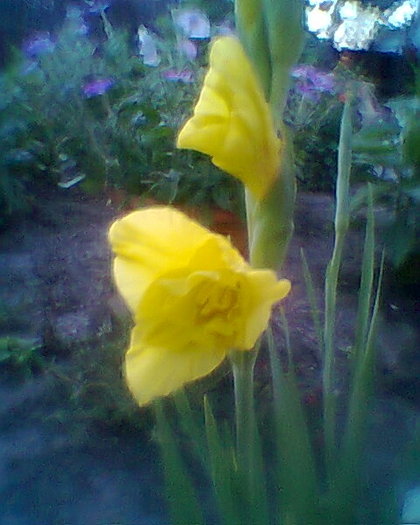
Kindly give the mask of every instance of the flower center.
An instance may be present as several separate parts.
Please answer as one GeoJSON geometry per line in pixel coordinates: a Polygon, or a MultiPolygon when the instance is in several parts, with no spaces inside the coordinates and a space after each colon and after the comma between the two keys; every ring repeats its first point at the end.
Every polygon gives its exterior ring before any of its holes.
{"type": "Polygon", "coordinates": [[[210,281],[202,282],[196,289],[194,296],[194,300],[198,310],[198,320],[205,321],[215,317],[223,317],[228,316],[231,311],[239,304],[239,294],[240,284],[236,282],[234,286],[222,286],[210,281]]]}

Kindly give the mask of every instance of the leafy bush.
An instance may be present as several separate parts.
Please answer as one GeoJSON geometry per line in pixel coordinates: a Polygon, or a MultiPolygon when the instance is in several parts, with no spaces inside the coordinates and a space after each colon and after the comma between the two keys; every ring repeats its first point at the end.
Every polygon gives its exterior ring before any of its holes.
{"type": "MultiPolygon", "coordinates": [[[[367,116],[353,142],[355,162],[368,167],[371,179],[375,184],[375,201],[385,206],[388,212],[385,227],[388,258],[397,269],[407,265],[408,280],[419,282],[419,278],[416,261],[420,253],[419,235],[420,203],[420,176],[418,158],[420,147],[420,130],[418,125],[420,113],[418,98],[407,97],[388,101],[387,108],[382,108],[370,118],[367,116]]],[[[355,209],[366,202],[366,196],[362,190],[354,198],[353,206],[355,209]]]]}
{"type": "Polygon", "coordinates": [[[39,140],[41,133],[36,117],[29,104],[27,95],[16,80],[20,76],[15,67],[0,79],[0,89],[3,95],[0,104],[0,228],[11,216],[28,211],[31,205],[31,199],[28,189],[29,182],[42,175],[38,162],[43,150],[42,144],[39,140]]]}
{"type": "Polygon", "coordinates": [[[139,415],[138,408],[127,389],[121,380],[123,360],[123,351],[124,345],[128,344],[124,333],[118,333],[115,338],[93,347],[78,347],[72,354],[70,361],[66,363],[52,363],[46,369],[46,375],[50,377],[59,393],[60,398],[66,400],[50,414],[49,419],[64,423],[71,420],[71,433],[73,438],[81,443],[86,440],[86,436],[95,431],[111,431],[115,434],[117,428],[121,433],[130,432],[134,427],[138,430],[149,428],[151,423],[150,412],[144,411],[139,415]]]}
{"type": "Polygon", "coordinates": [[[335,187],[336,169],[336,160],[342,104],[339,97],[340,83],[338,76],[318,69],[311,65],[301,64],[292,71],[293,84],[289,94],[289,98],[285,116],[294,133],[294,142],[298,180],[303,188],[312,191],[330,191],[335,187]]]}
{"type": "Polygon", "coordinates": [[[9,368],[15,372],[19,373],[26,377],[30,376],[35,370],[39,370],[42,366],[44,361],[41,350],[42,350],[42,346],[34,341],[29,341],[25,339],[14,337],[0,337],[0,366],[9,368]]]}
{"type": "Polygon", "coordinates": [[[202,73],[200,63],[182,56],[176,52],[175,36],[166,41],[155,39],[161,59],[160,66],[146,66],[130,45],[128,34],[111,26],[104,12],[100,13],[106,37],[102,43],[94,42],[89,34],[79,8],[68,9],[64,25],[55,37],[46,33],[38,34],[24,44],[24,52],[17,52],[14,64],[0,79],[5,94],[0,106],[0,136],[8,139],[1,141],[2,204],[0,221],[30,207],[33,188],[40,183],[57,184],[66,189],[79,181],[87,191],[101,191],[112,186],[136,194],[145,194],[171,201],[193,201],[200,204],[216,202],[227,207],[233,202],[237,185],[211,165],[210,160],[203,156],[193,166],[190,153],[174,150],[177,131],[191,109],[202,73]],[[218,173],[212,183],[205,173],[218,173]],[[176,183],[166,189],[167,183],[176,179],[176,183]]]}

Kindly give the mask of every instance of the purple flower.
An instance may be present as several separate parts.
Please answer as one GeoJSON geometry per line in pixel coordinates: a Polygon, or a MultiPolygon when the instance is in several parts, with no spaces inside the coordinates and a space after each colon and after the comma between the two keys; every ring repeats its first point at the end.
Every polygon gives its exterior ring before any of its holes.
{"type": "Polygon", "coordinates": [[[89,6],[89,11],[92,13],[99,13],[106,10],[110,5],[111,4],[111,0],[110,1],[104,0],[95,0],[87,1],[85,0],[86,2],[90,7],[89,6]]]}
{"type": "Polygon", "coordinates": [[[319,100],[322,93],[334,93],[336,85],[333,73],[327,73],[317,69],[314,66],[303,64],[292,69],[292,75],[296,80],[295,90],[305,97],[315,102],[319,100]]]}
{"type": "Polygon", "coordinates": [[[163,74],[164,78],[169,81],[178,81],[186,83],[190,83],[194,82],[194,74],[191,70],[185,69],[181,71],[177,71],[173,69],[163,72],[163,74]]]}
{"type": "Polygon", "coordinates": [[[106,78],[102,79],[96,79],[86,82],[83,86],[82,90],[84,94],[88,99],[95,96],[102,95],[108,91],[114,84],[114,80],[110,78],[106,78]]]}
{"type": "Polygon", "coordinates": [[[50,39],[50,33],[46,31],[47,32],[40,32],[36,33],[30,38],[24,42],[23,46],[23,50],[27,57],[31,58],[35,58],[41,55],[49,53],[53,51],[55,46],[54,42],[50,39]]]}

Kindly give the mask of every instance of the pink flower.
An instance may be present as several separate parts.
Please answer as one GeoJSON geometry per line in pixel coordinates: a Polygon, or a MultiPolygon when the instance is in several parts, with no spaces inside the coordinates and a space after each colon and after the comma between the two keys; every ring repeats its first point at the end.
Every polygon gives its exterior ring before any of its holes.
{"type": "Polygon", "coordinates": [[[318,69],[311,65],[302,64],[293,68],[291,74],[296,80],[295,90],[305,97],[315,102],[319,100],[322,93],[328,92],[329,93],[334,93],[336,85],[333,73],[327,73],[318,69]]]}
{"type": "Polygon", "coordinates": [[[95,96],[102,95],[110,89],[114,85],[114,81],[110,78],[106,78],[102,79],[95,79],[85,83],[82,89],[85,96],[88,98],[95,96]]]}
{"type": "Polygon", "coordinates": [[[164,78],[169,81],[178,81],[186,83],[190,83],[194,82],[194,75],[192,71],[191,70],[185,69],[181,71],[177,71],[173,69],[163,72],[163,74],[164,78]]]}

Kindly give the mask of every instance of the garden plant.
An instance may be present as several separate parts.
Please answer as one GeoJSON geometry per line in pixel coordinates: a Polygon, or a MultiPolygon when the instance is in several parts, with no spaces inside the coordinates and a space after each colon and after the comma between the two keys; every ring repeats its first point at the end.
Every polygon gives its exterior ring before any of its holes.
{"type": "Polygon", "coordinates": [[[308,421],[296,379],[294,355],[290,343],[286,310],[280,304],[279,310],[286,341],[286,356],[281,352],[270,324],[271,308],[290,293],[291,284],[283,275],[283,264],[292,234],[296,182],[292,135],[284,120],[290,74],[301,54],[303,43],[303,0],[235,0],[237,36],[218,37],[211,45],[208,69],[193,114],[179,130],[177,148],[193,149],[210,156],[214,164],[243,183],[248,232],[249,262],[244,259],[227,238],[214,233],[173,208],[158,206],[135,211],[114,222],[108,235],[115,255],[113,270],[116,283],[132,314],[134,325],[123,371],[130,391],[140,407],[152,405],[156,416],[156,433],[160,446],[172,523],[188,525],[205,523],[314,525],[399,524],[400,506],[396,482],[378,499],[369,489],[369,473],[365,465],[367,426],[374,388],[375,340],[384,258],[376,264],[373,190],[367,187],[366,227],[353,345],[349,352],[344,393],[338,391],[337,347],[340,334],[336,333],[337,299],[343,255],[350,218],[350,183],[354,108],[358,86],[350,79],[344,86],[338,150],[334,246],[325,276],[324,311],[320,315],[321,298],[315,296],[310,267],[303,254],[302,258],[307,290],[322,361],[322,405],[316,427],[308,421]],[[189,392],[191,382],[209,375],[227,359],[233,374],[234,410],[230,416],[222,416],[209,395],[204,395],[199,410],[189,392]],[[254,369],[261,352],[269,352],[271,405],[268,418],[256,411],[254,369]],[[209,511],[208,498],[216,503],[217,511],[209,511]],[[202,497],[204,491],[210,491],[212,496],[202,497]]]}
{"type": "Polygon", "coordinates": [[[226,208],[234,207],[238,184],[212,165],[204,155],[186,151],[174,151],[173,147],[178,127],[187,114],[197,92],[201,71],[200,60],[185,54],[176,43],[180,38],[168,16],[160,22],[166,39],[150,36],[160,56],[159,65],[150,65],[124,30],[113,28],[107,17],[105,5],[95,13],[101,20],[104,33],[102,41],[93,34],[85,23],[84,12],[77,7],[69,7],[62,27],[56,34],[36,33],[25,41],[21,50],[15,50],[15,57],[0,77],[2,100],[0,104],[1,170],[1,202],[0,221],[5,223],[17,214],[29,212],[34,204],[32,196],[39,188],[57,186],[67,189],[77,184],[89,192],[109,191],[111,197],[114,189],[140,197],[151,197],[163,202],[175,201],[196,206],[217,205],[226,208]]]}
{"type": "MultiPolygon", "coordinates": [[[[368,85],[340,64],[331,72],[303,61],[305,0],[225,0],[218,2],[180,2],[151,29],[140,25],[136,37],[112,25],[107,10],[111,2],[85,0],[86,7],[69,7],[62,28],[29,36],[0,77],[0,229],[11,224],[15,216],[37,210],[39,194],[72,194],[74,189],[101,196],[114,221],[107,236],[113,255],[112,276],[130,314],[119,305],[102,326],[101,344],[86,342],[69,350],[70,366],[50,360],[41,341],[6,335],[0,339],[0,367],[17,371],[24,379],[45,370],[61,385],[60,396],[69,402],[51,418],[84,422],[72,431],[82,443],[94,425],[112,433],[116,428],[149,435],[150,427],[159,449],[170,523],[177,525],[403,525],[405,489],[403,468],[398,479],[391,467],[383,486],[375,487],[369,456],[372,433],[370,422],[375,400],[376,341],[386,263],[412,269],[418,247],[418,83],[415,97],[398,100],[375,113],[368,85]],[[288,306],[294,301],[294,283],[286,263],[293,234],[297,189],[335,192],[334,230],[331,255],[322,284],[314,282],[312,262],[302,249],[300,263],[320,371],[313,405],[302,388],[298,355],[290,333],[297,325],[288,306]],[[351,346],[342,350],[340,294],[345,285],[342,271],[352,219],[356,211],[364,230],[360,268],[351,346]],[[379,203],[392,210],[386,251],[382,252],[376,226],[379,203]],[[236,212],[246,232],[227,230],[232,214],[217,225],[215,207],[236,212]],[[235,29],[216,29],[215,20],[230,13],[234,5],[235,29]],[[102,34],[94,33],[86,21],[95,17],[102,34]]],[[[11,313],[1,304],[0,319],[8,327],[11,313]]],[[[418,449],[415,443],[406,455],[408,464],[418,449]]]]}

